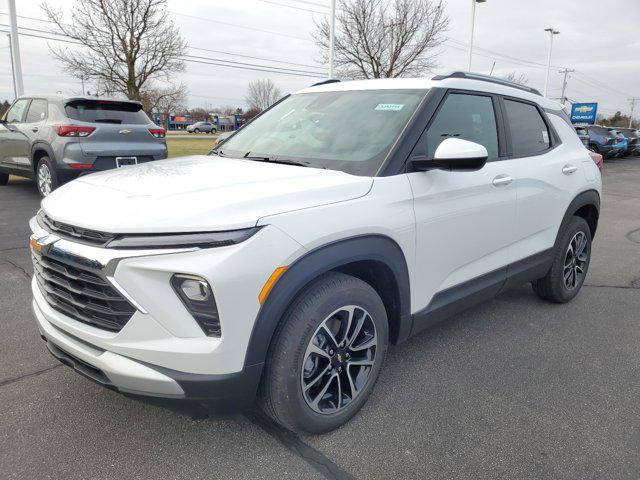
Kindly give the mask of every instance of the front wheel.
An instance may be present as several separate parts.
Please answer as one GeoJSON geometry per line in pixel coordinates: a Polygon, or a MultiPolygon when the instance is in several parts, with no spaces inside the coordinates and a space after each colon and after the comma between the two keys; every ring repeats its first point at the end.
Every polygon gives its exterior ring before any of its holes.
{"type": "Polygon", "coordinates": [[[198,134],[200,131],[197,127],[194,131],[194,133],[198,134]]]}
{"type": "Polygon", "coordinates": [[[590,261],[592,237],[590,229],[586,221],[580,217],[573,217],[570,221],[562,234],[555,251],[553,263],[547,275],[541,279],[532,282],[533,290],[543,299],[558,303],[565,303],[571,300],[577,295],[583,284],[587,274],[590,261]]]}
{"type": "Polygon", "coordinates": [[[269,416],[291,430],[313,433],[323,433],[334,429],[347,422],[365,403],[373,388],[381,369],[388,345],[388,322],[385,308],[377,292],[368,284],[354,277],[336,272],[329,272],[310,284],[290,307],[272,342],[263,377],[260,398],[262,407],[269,416]]]}

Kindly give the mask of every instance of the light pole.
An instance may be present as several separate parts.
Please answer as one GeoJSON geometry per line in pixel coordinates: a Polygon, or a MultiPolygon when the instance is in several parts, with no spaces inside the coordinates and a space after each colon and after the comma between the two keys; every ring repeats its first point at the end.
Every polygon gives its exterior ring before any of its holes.
{"type": "Polygon", "coordinates": [[[636,101],[640,100],[640,98],[630,98],[629,100],[631,104],[630,118],[629,121],[629,128],[632,128],[633,117],[636,101]]]}
{"type": "Polygon", "coordinates": [[[470,37],[468,57],[468,71],[471,72],[472,60],[473,43],[474,37],[475,15],[476,3],[485,3],[487,0],[471,0],[472,4],[471,22],[470,37]]]}
{"type": "Polygon", "coordinates": [[[14,80],[14,87],[16,92],[16,96],[20,96],[24,93],[20,55],[18,35],[17,20],[15,2],[15,0],[8,0],[9,19],[11,36],[11,51],[14,80]]]}
{"type": "Polygon", "coordinates": [[[330,26],[329,51],[329,78],[334,78],[334,61],[335,39],[335,22],[336,4],[336,0],[331,0],[330,26]]]}
{"type": "Polygon", "coordinates": [[[545,81],[544,92],[544,96],[547,96],[549,77],[551,62],[551,56],[552,52],[553,40],[554,35],[558,35],[560,32],[556,30],[552,27],[544,29],[547,33],[548,31],[550,35],[550,42],[548,54],[547,67],[545,81]]]}

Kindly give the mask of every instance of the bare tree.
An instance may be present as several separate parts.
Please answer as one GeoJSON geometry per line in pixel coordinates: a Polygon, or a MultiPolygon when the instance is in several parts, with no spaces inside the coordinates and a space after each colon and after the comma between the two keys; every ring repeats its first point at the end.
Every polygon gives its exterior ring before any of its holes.
{"type": "Polygon", "coordinates": [[[86,48],[81,51],[67,48],[52,48],[52,52],[63,64],[70,75],[93,82],[101,93],[121,93],[133,100],[142,101],[146,90],[159,90],[153,83],[160,80],[171,85],[162,89],[178,92],[184,87],[170,83],[173,74],[183,71],[185,66],[182,56],[186,53],[186,44],[177,28],[170,19],[166,10],[166,0],[76,0],[72,10],[72,22],[63,23],[62,12],[55,10],[45,2],[42,8],[50,19],[65,34],[86,48]]]}
{"type": "Polygon", "coordinates": [[[517,73],[516,71],[512,71],[503,77],[504,79],[505,80],[516,83],[521,85],[525,85],[528,84],[529,80],[527,76],[526,75],[522,73],[518,74],[517,73]]]}
{"type": "Polygon", "coordinates": [[[262,111],[266,109],[280,99],[282,95],[280,90],[271,79],[265,79],[261,80],[256,80],[249,83],[247,94],[245,100],[248,105],[250,110],[255,109],[262,111]]]}
{"type": "Polygon", "coordinates": [[[145,88],[141,94],[141,100],[144,110],[149,113],[155,112],[160,113],[173,113],[185,108],[186,98],[186,87],[182,84],[161,88],[157,87],[145,88]]]}
{"type": "MultiPolygon", "coordinates": [[[[440,0],[340,0],[338,13],[336,15],[335,64],[339,75],[345,78],[384,78],[408,76],[417,76],[431,71],[437,66],[438,48],[444,42],[449,20],[444,11],[444,3],[440,0]]],[[[316,25],[315,41],[327,62],[329,42],[329,23],[326,18],[316,25]]]]}

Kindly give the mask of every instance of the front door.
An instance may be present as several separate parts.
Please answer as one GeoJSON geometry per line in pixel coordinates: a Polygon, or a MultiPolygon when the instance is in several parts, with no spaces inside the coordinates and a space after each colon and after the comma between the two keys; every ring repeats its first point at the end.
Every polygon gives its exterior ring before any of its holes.
{"type": "Polygon", "coordinates": [[[28,99],[19,99],[14,103],[5,116],[5,120],[0,126],[0,165],[13,169],[28,169],[30,165],[30,146],[28,137],[20,130],[20,126],[24,121],[30,100],[28,99]]]}
{"type": "MultiPolygon", "coordinates": [[[[495,295],[506,278],[506,267],[513,259],[511,247],[515,237],[516,207],[515,171],[512,161],[503,158],[506,153],[504,142],[499,141],[498,100],[494,96],[464,92],[450,92],[443,101],[433,120],[416,148],[432,159],[437,146],[446,138],[460,138],[484,145],[489,153],[487,164],[476,172],[434,170],[408,173],[413,192],[416,223],[416,254],[412,309],[417,319],[435,308],[468,296],[495,295]]],[[[419,324],[413,330],[422,328],[419,324]]]]}

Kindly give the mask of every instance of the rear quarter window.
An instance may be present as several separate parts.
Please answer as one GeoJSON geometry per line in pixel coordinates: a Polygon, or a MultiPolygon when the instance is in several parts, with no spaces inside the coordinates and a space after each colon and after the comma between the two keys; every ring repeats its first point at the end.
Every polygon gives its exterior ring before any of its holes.
{"type": "Polygon", "coordinates": [[[517,156],[529,156],[539,154],[549,149],[551,145],[550,140],[550,132],[539,111],[534,105],[518,101],[505,99],[504,101],[509,129],[511,134],[512,151],[512,155],[517,156]]]}
{"type": "Polygon", "coordinates": [[[84,122],[97,123],[124,124],[146,124],[151,123],[148,117],[139,104],[124,102],[86,101],[73,101],[65,105],[65,111],[67,116],[71,119],[84,122]]]}

